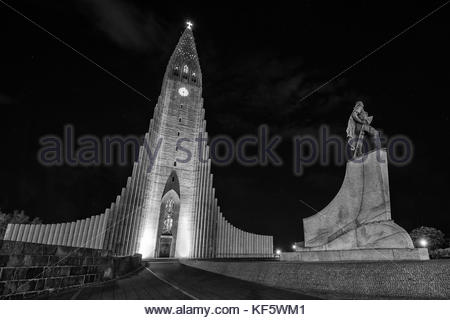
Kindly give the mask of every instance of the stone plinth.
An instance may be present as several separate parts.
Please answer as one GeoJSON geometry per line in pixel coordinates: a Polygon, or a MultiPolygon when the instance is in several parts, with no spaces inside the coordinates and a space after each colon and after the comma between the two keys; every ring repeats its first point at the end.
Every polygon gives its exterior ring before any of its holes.
{"type": "Polygon", "coordinates": [[[313,216],[303,219],[305,241],[302,246],[298,245],[295,254],[285,254],[284,260],[317,261],[374,260],[428,260],[428,249],[416,250],[408,233],[391,219],[387,155],[386,150],[378,149],[347,162],[345,177],[342,186],[333,200],[322,210],[313,216]]]}
{"type": "Polygon", "coordinates": [[[341,250],[320,250],[316,251],[312,250],[308,250],[293,252],[285,252],[281,253],[280,258],[281,261],[291,261],[314,262],[337,261],[386,261],[409,260],[429,260],[428,251],[426,248],[396,248],[398,249],[390,248],[382,248],[380,249],[363,249],[341,250]]]}

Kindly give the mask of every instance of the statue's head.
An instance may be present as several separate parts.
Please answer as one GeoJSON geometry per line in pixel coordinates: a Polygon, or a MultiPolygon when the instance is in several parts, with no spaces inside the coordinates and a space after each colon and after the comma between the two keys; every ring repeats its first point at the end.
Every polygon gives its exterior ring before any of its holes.
{"type": "Polygon", "coordinates": [[[361,101],[357,101],[354,108],[354,111],[359,111],[363,110],[364,106],[363,102],[361,101]]]}

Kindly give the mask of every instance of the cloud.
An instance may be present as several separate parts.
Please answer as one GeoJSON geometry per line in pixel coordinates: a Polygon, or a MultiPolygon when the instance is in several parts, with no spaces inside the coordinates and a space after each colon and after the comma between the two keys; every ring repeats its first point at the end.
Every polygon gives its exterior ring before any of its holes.
{"type": "Polygon", "coordinates": [[[224,131],[237,129],[238,134],[251,133],[256,130],[256,127],[264,123],[269,125],[273,133],[289,138],[298,133],[301,128],[308,127],[317,130],[322,124],[337,125],[344,124],[355,100],[356,95],[348,87],[345,79],[341,79],[328,84],[304,100],[302,99],[328,80],[321,72],[314,70],[309,70],[301,58],[293,57],[273,57],[270,53],[248,57],[243,55],[229,65],[230,75],[213,86],[211,94],[214,98],[217,108],[213,112],[218,115],[218,121],[224,131]]]}
{"type": "Polygon", "coordinates": [[[146,52],[150,50],[159,48],[164,41],[164,30],[163,25],[159,22],[151,12],[141,10],[134,6],[124,1],[118,0],[85,0],[83,3],[89,7],[90,18],[93,19],[94,24],[114,42],[121,47],[125,49],[130,49],[135,51],[146,52]]]}

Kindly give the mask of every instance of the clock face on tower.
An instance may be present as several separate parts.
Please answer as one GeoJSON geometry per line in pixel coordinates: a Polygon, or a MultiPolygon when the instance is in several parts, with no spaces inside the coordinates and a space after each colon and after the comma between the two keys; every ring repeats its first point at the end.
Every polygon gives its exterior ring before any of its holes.
{"type": "Polygon", "coordinates": [[[185,97],[189,95],[189,91],[184,87],[181,87],[178,91],[178,92],[181,96],[185,97]]]}

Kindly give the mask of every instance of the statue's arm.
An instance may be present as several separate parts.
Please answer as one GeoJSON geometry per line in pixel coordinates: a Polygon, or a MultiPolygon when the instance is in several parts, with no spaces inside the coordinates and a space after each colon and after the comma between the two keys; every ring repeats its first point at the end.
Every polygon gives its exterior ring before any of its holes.
{"type": "Polygon", "coordinates": [[[365,121],[361,119],[357,113],[355,111],[352,115],[353,119],[357,122],[363,124],[365,123],[365,121]]]}

